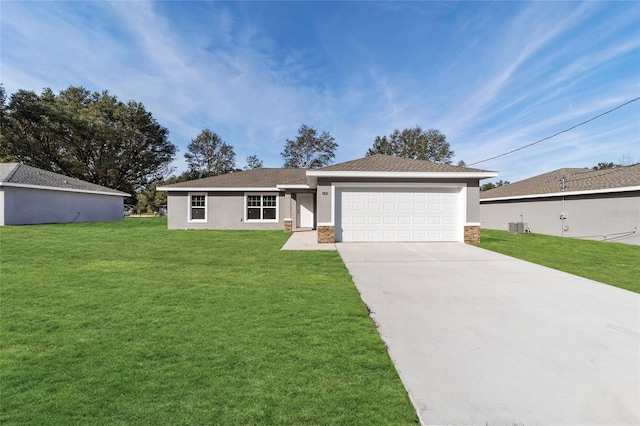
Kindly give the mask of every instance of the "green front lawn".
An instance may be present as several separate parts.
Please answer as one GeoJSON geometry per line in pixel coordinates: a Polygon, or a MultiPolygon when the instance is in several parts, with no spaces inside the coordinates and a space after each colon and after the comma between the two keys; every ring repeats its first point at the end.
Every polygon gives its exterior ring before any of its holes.
{"type": "Polygon", "coordinates": [[[640,246],[617,243],[583,240],[536,234],[512,234],[505,231],[482,229],[480,247],[521,259],[618,287],[640,293],[640,246]]]}
{"type": "Polygon", "coordinates": [[[0,424],[174,425],[179,424],[417,424],[416,414],[381,340],[337,252],[279,252],[288,235],[277,231],[168,231],[164,219],[129,218],[118,223],[47,225],[0,228],[0,283],[1,319],[0,376],[1,396],[0,424]]]}

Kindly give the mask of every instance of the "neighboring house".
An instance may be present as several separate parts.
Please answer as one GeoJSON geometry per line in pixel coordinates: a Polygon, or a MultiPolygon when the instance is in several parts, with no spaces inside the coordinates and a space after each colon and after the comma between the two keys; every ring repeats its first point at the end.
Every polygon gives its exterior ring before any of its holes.
{"type": "Polygon", "coordinates": [[[158,190],[168,191],[168,228],[173,229],[283,229],[288,232],[301,228],[317,229],[319,243],[332,243],[336,241],[456,241],[474,243],[479,242],[479,180],[497,176],[495,172],[377,154],[360,159],[316,169],[283,169],[261,168],[162,186],[158,190]]]}
{"type": "Polygon", "coordinates": [[[624,242],[634,244],[640,244],[638,227],[640,227],[640,164],[601,170],[594,170],[575,168],[564,168],[480,193],[480,207],[482,227],[493,229],[508,230],[509,222],[524,222],[530,232],[560,236],[624,242]]]}
{"type": "Polygon", "coordinates": [[[123,220],[123,201],[129,194],[59,174],[18,163],[0,163],[0,225],[17,225],[51,223],[110,221],[123,220]]]}

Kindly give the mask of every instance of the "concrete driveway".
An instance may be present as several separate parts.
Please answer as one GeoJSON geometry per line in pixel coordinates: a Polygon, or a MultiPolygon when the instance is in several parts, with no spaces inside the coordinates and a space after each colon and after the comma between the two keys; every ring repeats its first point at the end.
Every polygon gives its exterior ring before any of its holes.
{"type": "Polygon", "coordinates": [[[376,324],[424,425],[640,425],[640,295],[613,287],[460,243],[338,243],[337,247],[376,324]]]}

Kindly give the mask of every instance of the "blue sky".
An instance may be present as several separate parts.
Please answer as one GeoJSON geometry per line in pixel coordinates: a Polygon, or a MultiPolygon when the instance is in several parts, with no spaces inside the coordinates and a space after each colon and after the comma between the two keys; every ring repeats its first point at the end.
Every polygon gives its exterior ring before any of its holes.
{"type": "MultiPolygon", "coordinates": [[[[192,2],[0,2],[0,79],[9,94],[23,88],[40,93],[46,86],[58,91],[77,84],[94,91],[107,90],[124,101],[132,99],[144,103],[160,124],[170,129],[170,140],[180,148],[175,165],[180,171],[185,169],[184,155],[188,142],[207,126],[235,148],[238,167],[244,166],[247,155],[256,154],[269,167],[281,167],[284,142],[295,137],[302,123],[330,132],[339,145],[335,162],[363,157],[375,138],[406,127],[436,128],[445,134],[455,153],[454,163],[461,159],[470,164],[539,140],[640,96],[640,2],[192,2]]],[[[587,167],[602,161],[640,161],[640,100],[574,130],[525,150],[474,166],[500,172],[499,178],[512,182],[561,167],[587,167]]]]}

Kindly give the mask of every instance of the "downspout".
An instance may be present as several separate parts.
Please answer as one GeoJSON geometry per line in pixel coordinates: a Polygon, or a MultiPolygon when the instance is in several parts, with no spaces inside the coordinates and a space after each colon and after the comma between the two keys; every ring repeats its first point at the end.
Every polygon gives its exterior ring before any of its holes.
{"type": "MultiPolygon", "coordinates": [[[[563,195],[562,200],[562,211],[560,216],[562,229],[561,230],[561,236],[564,237],[565,227],[566,214],[564,213],[566,212],[565,207],[565,198],[563,195]]],[[[563,192],[565,191],[566,183],[565,177],[563,175],[561,182],[561,191],[563,192]]]]}
{"type": "Polygon", "coordinates": [[[565,223],[566,216],[565,215],[565,198],[563,195],[562,200],[562,204],[561,223],[561,236],[564,237],[565,223]]]}

